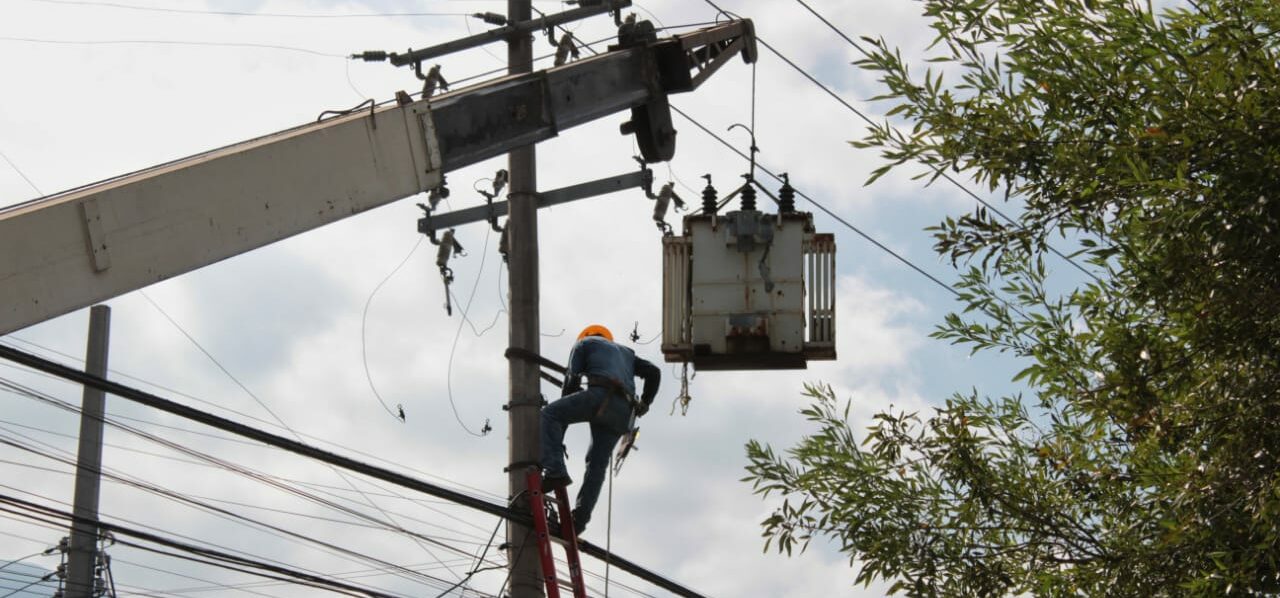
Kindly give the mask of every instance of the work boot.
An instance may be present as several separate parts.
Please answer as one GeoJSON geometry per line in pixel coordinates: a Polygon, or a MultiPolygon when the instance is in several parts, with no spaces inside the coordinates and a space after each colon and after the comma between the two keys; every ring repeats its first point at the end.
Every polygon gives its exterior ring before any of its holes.
{"type": "Polygon", "coordinates": [[[558,488],[561,488],[572,484],[572,479],[567,475],[563,475],[561,476],[551,476],[543,477],[541,489],[544,495],[548,495],[558,488]]]}

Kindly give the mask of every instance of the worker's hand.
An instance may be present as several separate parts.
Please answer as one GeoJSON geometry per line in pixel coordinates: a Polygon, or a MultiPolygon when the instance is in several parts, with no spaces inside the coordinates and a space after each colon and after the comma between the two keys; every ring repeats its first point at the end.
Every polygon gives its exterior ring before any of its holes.
{"type": "Polygon", "coordinates": [[[641,403],[636,412],[637,417],[642,417],[649,411],[650,405],[645,403],[641,403]]]}

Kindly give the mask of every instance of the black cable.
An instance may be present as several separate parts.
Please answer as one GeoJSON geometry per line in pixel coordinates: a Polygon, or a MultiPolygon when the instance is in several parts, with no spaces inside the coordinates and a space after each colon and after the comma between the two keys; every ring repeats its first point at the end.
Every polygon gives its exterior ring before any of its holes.
{"type": "MultiPolygon", "coordinates": [[[[366,463],[198,410],[146,392],[67,367],[0,343],[0,357],[48,373],[106,392],[120,398],[210,426],[214,428],[263,442],[284,450],[411,490],[446,499],[470,508],[503,518],[526,527],[532,527],[532,518],[528,515],[514,511],[503,505],[495,504],[402,474],[366,463]]],[[[615,567],[678,595],[693,598],[702,598],[699,594],[620,556],[608,553],[603,549],[589,542],[580,541],[580,550],[585,554],[602,560],[608,554],[615,567]]]]}
{"type": "MultiPolygon", "coordinates": [[[[262,474],[224,462],[184,447],[178,448],[173,447],[166,441],[145,434],[125,426],[121,426],[114,422],[108,422],[115,426],[140,435],[154,442],[158,442],[190,454],[203,455],[203,458],[222,465],[224,468],[268,484],[316,503],[354,516],[377,524],[379,527],[407,535],[412,539],[417,538],[421,539],[469,557],[469,553],[433,538],[409,531],[400,526],[386,523],[363,514],[340,506],[308,494],[270,480],[264,480],[262,474]]],[[[109,478],[115,481],[182,502],[192,503],[185,497],[170,496],[165,491],[157,491],[153,486],[140,482],[119,476],[110,470],[106,470],[109,478]]],[[[13,443],[6,443],[21,449],[37,453],[52,459],[59,460],[74,467],[69,458],[60,458],[50,454],[32,450],[28,447],[14,445],[13,443]]],[[[230,518],[241,518],[263,527],[274,529],[276,528],[255,520],[251,520],[232,514],[230,518]]],[[[18,436],[25,438],[29,443],[44,444],[39,441],[19,433],[18,436]]],[[[207,505],[195,505],[198,507],[218,514],[218,510],[207,505]]],[[[58,405],[71,411],[76,411],[74,407],[64,403],[64,405],[58,405]]],[[[429,581],[437,581],[444,585],[449,582],[432,577],[429,581]]],[[[372,562],[383,563],[377,559],[365,558],[372,562]]],[[[59,401],[53,398],[42,398],[42,400],[59,401]]],[[[285,539],[282,534],[272,534],[285,539]]],[[[448,567],[442,564],[442,568],[449,569],[448,567]]],[[[281,530],[286,534],[291,534],[285,530],[281,530]]],[[[222,514],[223,519],[229,516],[222,514]]],[[[303,540],[312,541],[308,537],[303,540]]],[[[55,451],[60,450],[49,446],[55,451]]]]}
{"type": "Polygon", "coordinates": [[[471,579],[472,577],[480,572],[500,568],[500,566],[481,568],[480,566],[483,562],[484,557],[492,545],[497,533],[501,527],[503,520],[500,518],[489,540],[473,566],[463,579],[456,583],[439,594],[436,598],[442,598],[450,592],[471,579]]]}
{"type": "Polygon", "coordinates": [[[0,598],[7,598],[13,596],[38,584],[50,582],[52,580],[45,577],[42,577],[38,579],[1,596],[0,598]]]}
{"type": "MultiPolygon", "coordinates": [[[[757,37],[758,41],[774,54],[870,125],[876,126],[875,122],[864,113],[853,106],[833,91],[761,38],[757,37]]],[[[944,171],[938,171],[941,177],[977,202],[1009,223],[1017,225],[1017,221],[981,197],[944,171]]],[[[871,56],[866,50],[803,0],[795,0],[867,58],[871,56]]],[[[1045,243],[1048,250],[1094,280],[1102,282],[1098,276],[1052,246],[1045,243]]],[[[705,0],[714,7],[715,3],[705,0]]]]}
{"type": "MultiPolygon", "coordinates": [[[[245,583],[225,584],[198,578],[121,559],[112,559],[123,563],[197,581],[211,585],[201,586],[193,586],[166,590],[171,594],[186,594],[207,592],[213,590],[232,590],[259,594],[266,596],[271,596],[260,592],[254,592],[252,588],[265,588],[283,585],[289,582],[273,581],[257,581],[245,583]]],[[[330,574],[334,579],[350,580],[381,576],[387,574],[383,569],[373,568],[330,574]]],[[[430,563],[424,563],[413,567],[427,567],[430,563]]]]}
{"type": "MultiPolygon", "coordinates": [[[[324,548],[328,553],[336,555],[341,554],[381,566],[400,569],[404,579],[412,579],[414,575],[422,577],[428,581],[442,584],[449,583],[441,579],[406,569],[385,561],[295,532],[204,503],[192,497],[137,480],[129,478],[109,469],[103,468],[100,473],[106,479],[157,495],[208,512],[226,520],[261,528],[270,534],[288,540],[308,542],[324,548]]],[[[58,457],[12,441],[0,436],[0,444],[4,444],[61,462],[74,468],[80,468],[74,459],[58,457]]]]}
{"type": "MultiPolygon", "coordinates": [[[[526,529],[526,533],[520,544],[520,548],[516,553],[515,557],[511,562],[518,562],[525,549],[529,544],[529,538],[534,530],[531,526],[526,529]]],[[[512,574],[514,569],[510,569],[498,593],[500,596],[506,596],[506,588],[511,579],[512,574]]]]}
{"type": "MultiPolygon", "coordinates": [[[[392,525],[345,508],[311,495],[278,483],[277,478],[225,462],[204,454],[153,436],[129,427],[107,420],[111,425],[184,453],[198,456],[216,466],[244,475],[258,481],[262,481],[277,488],[324,506],[352,515],[358,519],[363,519],[375,524],[380,528],[405,534],[412,538],[417,537],[470,558],[470,554],[433,538],[412,532],[397,525],[392,525]]],[[[55,405],[68,411],[78,413],[79,411],[75,406],[55,398],[43,395],[31,389],[27,389],[18,384],[0,379],[0,385],[18,391],[23,394],[55,405]]],[[[37,453],[49,458],[61,461],[65,464],[76,466],[69,458],[59,458],[48,453],[37,453]]],[[[60,450],[25,435],[16,434],[31,443],[46,446],[53,450],[60,450]]],[[[153,492],[150,487],[143,487],[124,478],[118,479],[112,480],[153,492]]],[[[411,517],[401,515],[406,518],[437,527],[442,527],[411,517]]],[[[13,445],[24,450],[32,451],[27,447],[13,445]]],[[[68,474],[68,472],[49,470],[59,473],[68,474]]],[[[24,464],[23,466],[44,469],[24,464]]],[[[199,465],[209,465],[204,462],[199,465]]],[[[105,470],[113,474],[110,470],[105,470]]]]}
{"type": "MultiPolygon", "coordinates": [[[[826,207],[814,200],[802,191],[796,190],[797,194],[838,222],[902,263],[954,295],[961,295],[958,290],[929,273],[902,256],[826,207]]],[[[736,147],[677,107],[673,105],[671,109],[731,150],[743,157],[749,158],[736,147]]],[[[784,181],[780,177],[762,165],[757,164],[758,168],[779,182],[784,181]]]]}
{"type": "MultiPolygon", "coordinates": [[[[388,530],[385,523],[363,523],[326,517],[282,509],[277,509],[222,499],[193,495],[189,495],[199,499],[240,506],[344,525],[360,526],[367,529],[388,530]]],[[[218,465],[198,460],[190,460],[106,442],[104,446],[115,449],[196,466],[223,469],[218,465]]],[[[451,542],[480,545],[482,536],[477,536],[398,512],[387,511],[404,519],[457,534],[462,534],[467,538],[448,538],[451,542]]],[[[75,436],[1,419],[0,423],[4,426],[13,426],[75,440],[75,436]]],[[[24,463],[0,459],[0,464],[6,464],[65,475],[74,475],[73,472],[42,467],[24,463]]],[[[467,521],[432,508],[421,500],[390,494],[380,495],[391,498],[402,498],[416,503],[440,515],[477,527],[467,521]]],[[[283,482],[300,485],[326,487],[350,492],[350,489],[305,482],[259,472],[255,473],[283,482]]],[[[338,496],[334,493],[321,491],[340,500],[361,504],[351,499],[338,496]]]]}
{"type": "Polygon", "coordinates": [[[0,571],[1,571],[10,566],[21,562],[28,559],[43,555],[45,554],[45,551],[41,551],[17,559],[11,560],[1,565],[0,566],[0,571]]]}
{"type": "MultiPolygon", "coordinates": [[[[143,290],[138,292],[173,325],[184,336],[219,369],[247,394],[252,398],[283,427],[291,433],[297,440],[303,438],[262,400],[224,366],[189,333],[156,302],[143,290]]],[[[391,517],[376,503],[361,492],[362,496],[369,506],[380,512],[383,517],[394,523],[391,517]]],[[[359,491],[354,484],[339,470],[330,466],[336,475],[355,490],[359,491]]],[[[415,538],[410,538],[424,551],[439,562],[439,557],[429,548],[423,545],[415,538]]]]}
{"type": "Polygon", "coordinates": [[[419,236],[417,241],[396,267],[391,270],[374,288],[370,293],[367,299],[362,313],[361,324],[361,344],[362,360],[367,381],[371,390],[379,403],[393,418],[404,422],[403,409],[400,409],[399,414],[391,409],[377,389],[372,378],[367,357],[367,343],[366,336],[368,313],[373,300],[377,293],[409,260],[416,253],[426,236],[419,236]]]}
{"type": "MultiPolygon", "coordinates": [[[[109,424],[175,450],[209,461],[233,472],[238,473],[319,504],[376,524],[385,529],[403,534],[415,541],[419,539],[466,556],[471,556],[467,552],[430,537],[408,530],[397,524],[382,521],[287,486],[257,472],[224,461],[121,424],[107,420],[109,424]]],[[[187,503],[228,518],[244,521],[279,533],[272,534],[282,538],[287,536],[325,546],[331,550],[347,553],[346,550],[277,527],[192,500],[188,496],[176,494],[139,481],[123,477],[110,470],[104,470],[109,478],[124,484],[178,501],[187,503]]],[[[75,406],[51,397],[39,396],[39,392],[28,390],[27,394],[73,412],[78,412],[75,406]]],[[[0,439],[0,443],[9,444],[17,448],[37,453],[73,466],[70,458],[60,458],[0,439]]],[[[360,554],[349,554],[383,566],[395,566],[375,558],[360,554]]],[[[429,576],[425,576],[430,582],[449,583],[443,580],[429,576]]],[[[0,380],[0,386],[21,386],[0,380]]],[[[29,437],[18,434],[30,442],[44,444],[29,437]]],[[[417,572],[404,571],[412,576],[417,572]]],[[[442,564],[442,568],[452,570],[442,564]]]]}
{"type": "MultiPolygon", "coordinates": [[[[23,540],[41,545],[48,546],[47,541],[29,537],[14,533],[0,530],[0,536],[6,536],[23,540]]],[[[58,546],[54,545],[52,549],[56,550],[58,546]]]]}
{"type": "MultiPolygon", "coordinates": [[[[499,499],[499,495],[479,488],[463,485],[414,467],[391,461],[378,455],[336,443],[330,440],[303,432],[295,432],[299,436],[360,455],[366,458],[390,465],[404,467],[415,473],[452,483],[468,491],[472,496],[499,499]]],[[[247,413],[227,408],[216,402],[208,400],[113,369],[108,369],[109,374],[121,377],[222,410],[268,426],[283,429],[279,424],[247,413]]],[[[5,338],[38,348],[49,353],[71,360],[75,363],[82,363],[84,358],[53,349],[10,334],[5,338]]],[[[23,368],[24,371],[66,382],[63,378],[35,370],[23,368]]],[[[162,424],[121,416],[112,416],[121,419],[128,419],[162,427],[173,427],[162,424]]],[[[172,428],[185,432],[218,438],[218,436],[179,428],[172,428]]],[[[270,446],[238,439],[222,437],[223,439],[261,446],[270,446]]],[[[8,367],[19,367],[11,364],[2,364],[8,367]]],[[[401,495],[394,495],[399,498],[408,499],[401,495]]]]}
{"type": "MultiPolygon", "coordinates": [[[[393,595],[328,579],[286,567],[234,555],[220,551],[179,541],[114,523],[79,517],[70,512],[60,510],[0,493],[0,503],[11,505],[7,507],[0,507],[0,511],[42,522],[51,522],[50,518],[76,523],[92,524],[103,530],[117,535],[130,537],[212,559],[208,564],[215,564],[215,560],[262,570],[238,569],[244,572],[262,576],[269,576],[264,571],[287,577],[314,587],[358,595],[395,598],[393,595]]],[[[118,544],[151,551],[157,549],[117,538],[118,544]]]]}
{"type": "MultiPolygon", "coordinates": [[[[481,261],[479,271],[467,302],[463,307],[461,316],[451,348],[447,364],[446,377],[446,385],[447,397],[453,414],[460,427],[469,434],[476,437],[486,437],[490,428],[487,419],[485,425],[479,433],[472,430],[462,419],[453,396],[452,383],[453,361],[464,324],[469,322],[467,313],[470,308],[480,281],[487,258],[488,244],[492,231],[491,227],[485,227],[486,234],[481,253],[481,261]]],[[[446,292],[452,295],[451,291],[446,287],[446,292]]]]}
{"type": "MultiPolygon", "coordinates": [[[[959,291],[916,265],[821,204],[817,202],[801,191],[797,190],[797,194],[843,225],[880,249],[888,253],[907,266],[953,294],[959,296],[959,291]]],[[[671,109],[731,150],[746,159],[751,160],[750,156],[744,154],[737,148],[677,107],[672,104],[671,109]]],[[[766,168],[757,164],[760,169],[777,181],[782,182],[781,178],[766,168]]],[[[720,12],[729,15],[709,0],[705,0],[720,12]]]]}

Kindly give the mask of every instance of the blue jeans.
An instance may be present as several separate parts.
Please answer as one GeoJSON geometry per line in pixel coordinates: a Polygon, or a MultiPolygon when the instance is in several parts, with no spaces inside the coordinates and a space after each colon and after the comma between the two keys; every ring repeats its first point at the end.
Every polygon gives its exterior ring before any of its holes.
{"type": "Polygon", "coordinates": [[[541,461],[546,477],[568,477],[564,458],[563,440],[566,427],[572,423],[590,422],[591,442],[586,455],[586,469],[576,500],[573,518],[583,526],[589,521],[604,482],[613,449],[621,436],[627,432],[630,415],[630,406],[625,398],[602,387],[593,386],[565,396],[544,407],[541,412],[541,461]]]}

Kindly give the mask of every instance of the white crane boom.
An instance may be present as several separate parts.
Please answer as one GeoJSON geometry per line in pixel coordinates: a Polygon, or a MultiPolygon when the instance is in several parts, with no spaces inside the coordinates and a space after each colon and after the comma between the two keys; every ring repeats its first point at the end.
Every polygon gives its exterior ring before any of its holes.
{"type": "Polygon", "coordinates": [[[736,21],[667,39],[634,38],[622,48],[553,69],[501,79],[427,99],[362,110],[255,139],[0,210],[0,335],[216,262],[393,201],[437,188],[446,172],[558,134],[561,130],[630,108],[634,116],[631,127],[650,161],[670,158],[675,139],[666,110],[666,94],[692,90],[736,53],[754,61],[754,40],[750,21],[736,21]]]}

